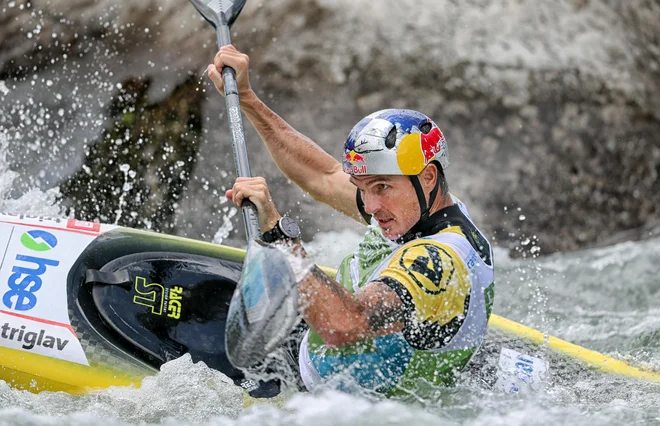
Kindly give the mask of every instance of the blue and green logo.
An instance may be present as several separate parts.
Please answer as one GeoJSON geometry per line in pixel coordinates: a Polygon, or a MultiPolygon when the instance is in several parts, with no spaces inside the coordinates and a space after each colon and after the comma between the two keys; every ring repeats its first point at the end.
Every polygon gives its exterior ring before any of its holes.
{"type": "Polygon", "coordinates": [[[56,247],[58,243],[57,238],[52,234],[46,231],[40,230],[32,230],[26,232],[22,235],[20,240],[23,245],[30,250],[42,252],[48,251],[56,247]]]}
{"type": "MultiPolygon", "coordinates": [[[[7,283],[8,290],[3,294],[2,301],[7,308],[19,311],[29,311],[37,305],[37,293],[43,285],[43,276],[49,267],[53,268],[58,266],[60,262],[57,260],[44,258],[26,254],[17,254],[15,258],[16,263],[12,268],[7,283]]],[[[30,230],[21,235],[20,241],[24,247],[31,251],[44,252],[50,251],[57,246],[58,240],[53,234],[42,230],[30,230]]]]}

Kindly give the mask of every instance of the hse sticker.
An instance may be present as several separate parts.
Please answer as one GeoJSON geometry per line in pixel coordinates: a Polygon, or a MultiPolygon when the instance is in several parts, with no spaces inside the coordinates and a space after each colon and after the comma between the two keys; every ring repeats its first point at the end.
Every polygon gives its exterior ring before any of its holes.
{"type": "Polygon", "coordinates": [[[49,232],[37,229],[25,231],[20,237],[20,242],[26,250],[22,250],[16,255],[11,263],[11,272],[6,285],[10,288],[3,295],[2,300],[5,307],[20,311],[29,311],[37,305],[37,298],[36,294],[42,286],[42,277],[50,267],[55,267],[59,266],[59,261],[40,255],[36,256],[33,252],[47,252],[56,247],[58,243],[57,238],[49,232]]]}
{"type": "Polygon", "coordinates": [[[65,223],[61,229],[50,226],[40,227],[34,224],[25,225],[0,221],[0,337],[0,346],[31,352],[51,357],[88,365],[84,352],[71,325],[68,313],[68,304],[67,281],[69,273],[81,254],[97,236],[64,229],[65,223]]]}

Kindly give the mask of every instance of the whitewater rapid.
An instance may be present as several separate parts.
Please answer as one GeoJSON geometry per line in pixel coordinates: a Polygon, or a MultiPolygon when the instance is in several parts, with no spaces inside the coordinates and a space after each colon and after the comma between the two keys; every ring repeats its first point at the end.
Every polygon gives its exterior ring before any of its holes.
{"type": "MultiPolygon", "coordinates": [[[[13,389],[6,382],[0,382],[0,425],[181,425],[385,425],[455,425],[535,425],[572,424],[579,425],[656,424],[660,422],[660,386],[607,375],[582,376],[560,383],[550,383],[540,391],[510,395],[486,388],[467,378],[451,389],[438,389],[433,398],[405,402],[344,394],[328,389],[312,394],[288,393],[270,401],[258,401],[245,408],[241,391],[221,374],[185,356],[162,366],[160,374],[145,379],[140,388],[111,388],[82,396],[45,392],[37,395],[13,389]]],[[[497,265],[495,313],[592,349],[598,350],[640,367],[660,372],[660,273],[660,238],[573,253],[562,253],[540,258],[512,259],[503,248],[495,251],[497,265]]],[[[44,192],[35,189],[15,199],[11,194],[11,186],[18,173],[9,169],[5,160],[6,142],[0,134],[0,210],[33,215],[63,216],[56,201],[57,189],[44,192]]],[[[360,228],[320,234],[305,244],[320,263],[335,267],[343,256],[354,249],[360,237],[360,228]]]]}

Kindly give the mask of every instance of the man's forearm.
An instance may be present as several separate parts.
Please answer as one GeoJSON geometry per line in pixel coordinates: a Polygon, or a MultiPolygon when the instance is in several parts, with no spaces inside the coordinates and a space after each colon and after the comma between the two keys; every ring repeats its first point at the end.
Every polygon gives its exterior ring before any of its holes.
{"type": "Polygon", "coordinates": [[[390,334],[403,329],[403,307],[396,293],[384,284],[376,282],[370,284],[367,289],[357,294],[352,293],[323,273],[318,267],[314,267],[308,276],[298,284],[300,300],[303,316],[309,325],[323,340],[329,347],[341,347],[365,339],[390,334]]]}
{"type": "Polygon", "coordinates": [[[331,174],[341,168],[340,164],[313,141],[297,131],[262,102],[254,92],[250,91],[241,98],[242,109],[265,143],[278,168],[293,182],[316,199],[323,198],[323,177],[331,174]]]}
{"type": "Polygon", "coordinates": [[[340,347],[347,343],[351,343],[360,339],[357,335],[365,326],[362,322],[362,308],[355,299],[354,295],[326,275],[315,266],[309,275],[298,284],[301,310],[304,318],[311,328],[323,339],[325,343],[333,347],[340,347]]]}
{"type": "Polygon", "coordinates": [[[289,254],[299,259],[290,264],[296,276],[301,313],[308,324],[323,340],[329,347],[341,347],[364,339],[386,335],[403,330],[404,323],[404,306],[397,293],[381,281],[370,282],[354,294],[323,272],[318,266],[310,265],[308,256],[300,240],[296,239],[292,243],[286,243],[289,254]]]}

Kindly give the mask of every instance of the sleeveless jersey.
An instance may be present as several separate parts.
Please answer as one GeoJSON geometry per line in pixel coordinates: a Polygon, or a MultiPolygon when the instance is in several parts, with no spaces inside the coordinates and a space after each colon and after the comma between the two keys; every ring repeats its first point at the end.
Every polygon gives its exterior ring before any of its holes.
{"type": "Polygon", "coordinates": [[[472,222],[463,203],[454,198],[454,205],[441,210],[441,231],[400,245],[385,238],[377,224],[373,222],[356,252],[344,259],[335,279],[351,292],[358,291],[361,286],[376,280],[383,282],[396,291],[403,303],[406,315],[404,328],[401,332],[362,341],[339,348],[329,348],[313,330],[308,331],[301,342],[299,357],[300,372],[305,385],[310,391],[331,378],[350,378],[349,382],[371,390],[391,395],[415,388],[420,379],[435,385],[452,383],[456,372],[465,367],[482,342],[486,332],[494,295],[494,278],[492,250],[487,240],[472,222]]]}

